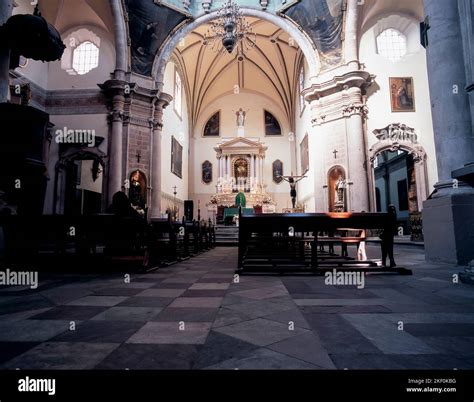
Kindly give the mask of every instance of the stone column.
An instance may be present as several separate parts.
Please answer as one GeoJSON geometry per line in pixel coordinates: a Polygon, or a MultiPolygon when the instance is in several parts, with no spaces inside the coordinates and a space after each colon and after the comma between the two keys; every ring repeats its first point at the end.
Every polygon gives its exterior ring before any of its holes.
{"type": "Polygon", "coordinates": [[[108,101],[110,110],[109,115],[111,124],[111,128],[108,140],[108,169],[107,173],[108,181],[108,196],[107,200],[109,205],[112,201],[113,195],[117,192],[122,190],[123,183],[123,125],[125,98],[125,90],[130,84],[124,81],[112,79],[99,86],[104,92],[108,101]]]}
{"type": "Polygon", "coordinates": [[[161,145],[163,122],[163,113],[165,108],[169,105],[172,100],[172,96],[162,92],[155,101],[154,110],[152,142],[152,146],[151,177],[152,196],[151,199],[151,211],[150,218],[161,218],[161,158],[162,154],[161,145]]]}
{"type": "MultiPolygon", "coordinates": [[[[9,99],[9,73],[10,53],[10,49],[5,46],[0,45],[0,103],[6,103],[9,99]]],[[[0,26],[5,24],[12,14],[14,4],[13,0],[2,0],[0,3],[0,26]]]]}
{"type": "MultiPolygon", "coordinates": [[[[361,103],[350,105],[344,109],[343,113],[346,117],[346,131],[347,135],[348,163],[347,180],[349,185],[346,190],[346,196],[348,197],[347,204],[349,211],[358,212],[364,211],[369,213],[370,209],[369,196],[368,177],[366,163],[366,147],[364,139],[363,120],[365,118],[367,111],[366,107],[361,103]]],[[[360,88],[352,88],[351,90],[360,96],[360,88]]]]}
{"type": "Polygon", "coordinates": [[[230,179],[232,175],[231,174],[231,160],[230,155],[226,155],[227,161],[227,166],[226,170],[227,168],[226,174],[227,178],[229,178],[230,179]]]}
{"type": "Polygon", "coordinates": [[[358,14],[360,0],[348,0],[347,5],[345,27],[345,40],[344,42],[345,46],[344,50],[345,56],[345,61],[349,67],[355,70],[359,70],[358,51],[358,14]]]}
{"type": "Polygon", "coordinates": [[[114,79],[124,80],[128,69],[128,54],[127,31],[124,12],[121,0],[109,0],[112,14],[113,17],[115,46],[116,62],[114,74],[114,79]]]}
{"type": "MultiPolygon", "coordinates": [[[[439,181],[435,186],[437,191],[423,205],[423,220],[425,244],[425,253],[427,260],[464,264],[474,259],[474,249],[472,245],[472,238],[469,234],[470,228],[474,227],[474,188],[462,180],[464,176],[458,176],[452,172],[474,161],[474,140],[469,102],[469,94],[466,87],[472,83],[466,81],[465,58],[461,28],[461,20],[466,15],[460,15],[457,1],[424,0],[425,14],[429,19],[430,28],[428,32],[429,44],[427,48],[427,60],[437,165],[439,181]],[[460,179],[454,183],[453,178],[460,179]]],[[[470,176],[472,181],[474,169],[471,169],[470,176]]]]}
{"type": "Polygon", "coordinates": [[[427,49],[427,59],[435,142],[437,154],[438,177],[440,181],[452,181],[451,172],[469,163],[474,161],[474,138],[472,134],[472,126],[465,70],[465,63],[461,33],[460,20],[457,1],[447,1],[425,0],[425,13],[429,18],[431,27],[428,32],[429,38],[429,45],[427,49]]]}
{"type": "Polygon", "coordinates": [[[254,169],[253,164],[253,155],[250,155],[249,172],[250,173],[249,176],[250,184],[254,183],[253,182],[254,169]]]}

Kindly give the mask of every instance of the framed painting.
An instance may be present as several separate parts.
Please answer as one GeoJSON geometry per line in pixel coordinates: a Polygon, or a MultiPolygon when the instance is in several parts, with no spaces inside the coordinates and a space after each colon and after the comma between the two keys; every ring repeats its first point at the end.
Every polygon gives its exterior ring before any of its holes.
{"type": "Polygon", "coordinates": [[[171,172],[180,178],[182,178],[182,158],[183,148],[181,144],[174,138],[176,137],[172,137],[171,152],[171,172]]]}
{"type": "Polygon", "coordinates": [[[301,165],[301,171],[303,175],[309,170],[309,151],[308,138],[308,134],[306,134],[300,145],[301,165]]]}
{"type": "Polygon", "coordinates": [[[212,168],[212,164],[210,161],[206,160],[206,161],[202,163],[202,180],[205,184],[209,184],[211,183],[213,179],[212,168]]]}
{"type": "Polygon", "coordinates": [[[277,119],[269,112],[265,110],[264,113],[265,135],[268,136],[281,136],[282,132],[281,127],[277,119]]]}
{"type": "Polygon", "coordinates": [[[414,89],[413,78],[409,77],[390,77],[389,80],[391,100],[391,104],[392,112],[415,112],[415,104],[414,89]]]}
{"type": "Polygon", "coordinates": [[[283,177],[283,162],[280,160],[278,159],[273,162],[272,167],[273,177],[273,181],[278,184],[280,184],[283,180],[282,175],[283,177]]]}
{"type": "Polygon", "coordinates": [[[220,111],[214,114],[208,121],[204,129],[203,136],[206,137],[219,137],[220,135],[220,111]]]}

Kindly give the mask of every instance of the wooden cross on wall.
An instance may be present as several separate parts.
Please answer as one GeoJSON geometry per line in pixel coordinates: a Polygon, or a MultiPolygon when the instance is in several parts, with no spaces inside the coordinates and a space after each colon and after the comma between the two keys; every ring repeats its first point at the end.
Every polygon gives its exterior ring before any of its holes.
{"type": "Polygon", "coordinates": [[[137,162],[138,163],[140,163],[141,157],[141,152],[138,150],[136,154],[137,162]]]}
{"type": "Polygon", "coordinates": [[[333,151],[334,157],[334,159],[337,159],[337,155],[338,151],[336,150],[333,151]]]}

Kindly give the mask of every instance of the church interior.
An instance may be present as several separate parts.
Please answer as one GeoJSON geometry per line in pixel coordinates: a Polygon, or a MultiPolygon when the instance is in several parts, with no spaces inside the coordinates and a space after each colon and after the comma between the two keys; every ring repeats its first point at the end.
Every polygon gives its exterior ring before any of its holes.
{"type": "Polygon", "coordinates": [[[473,0],[1,0],[0,19],[0,369],[80,370],[255,369],[474,369],[473,325],[474,269],[474,67],[473,0]]]}

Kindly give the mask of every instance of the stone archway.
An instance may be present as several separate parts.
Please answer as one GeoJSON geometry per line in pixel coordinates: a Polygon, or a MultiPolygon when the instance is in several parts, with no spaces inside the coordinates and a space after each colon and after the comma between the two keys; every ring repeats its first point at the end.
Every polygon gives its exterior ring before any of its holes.
{"type": "MultiPolygon", "coordinates": [[[[307,60],[310,67],[310,78],[315,79],[318,75],[321,63],[318,54],[312,41],[299,29],[295,25],[292,21],[270,13],[252,8],[246,7],[240,7],[241,12],[245,16],[258,18],[272,23],[286,32],[294,38],[307,60]]],[[[209,22],[219,15],[217,10],[201,16],[189,23],[183,25],[169,36],[164,43],[159,53],[157,53],[153,66],[152,75],[155,79],[158,90],[162,90],[164,81],[164,75],[166,66],[170,59],[173,51],[179,43],[179,41],[198,27],[209,22]]]]}
{"type": "MultiPolygon", "coordinates": [[[[77,161],[91,162],[91,172],[92,181],[94,182],[102,176],[103,179],[106,165],[106,156],[103,152],[96,148],[78,149],[70,149],[62,154],[55,167],[54,189],[53,200],[53,214],[64,214],[67,212],[67,208],[68,187],[70,179],[69,171],[73,163],[77,161]]],[[[105,181],[101,179],[100,192],[101,205],[103,203],[103,198],[105,181]]]]}
{"type": "Polygon", "coordinates": [[[370,195],[371,197],[371,204],[374,208],[376,204],[375,182],[374,173],[374,163],[377,156],[385,151],[404,151],[413,158],[416,179],[416,183],[418,210],[422,212],[423,206],[423,201],[427,200],[428,192],[428,183],[426,162],[427,156],[426,152],[422,146],[418,143],[418,138],[415,129],[400,123],[394,123],[382,129],[374,130],[375,136],[380,140],[369,148],[369,163],[371,167],[369,174],[369,179],[371,187],[370,195]]]}

